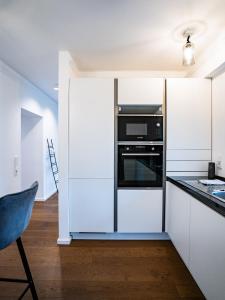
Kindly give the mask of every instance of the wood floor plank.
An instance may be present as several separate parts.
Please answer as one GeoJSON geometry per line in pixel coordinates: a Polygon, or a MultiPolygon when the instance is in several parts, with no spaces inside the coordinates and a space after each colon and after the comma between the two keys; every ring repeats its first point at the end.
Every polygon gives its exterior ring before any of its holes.
{"type": "MultiPolygon", "coordinates": [[[[28,228],[22,237],[38,293],[40,299],[97,300],[157,300],[172,300],[181,299],[185,300],[204,299],[204,297],[170,241],[93,241],[77,240],[72,242],[71,246],[57,246],[56,242],[58,233],[58,212],[57,195],[45,202],[36,202],[33,212],[32,219],[28,228]]],[[[15,243],[0,252],[0,276],[25,277],[15,243]]],[[[23,285],[8,283],[0,283],[0,300],[10,300],[16,299],[23,289],[23,285]]],[[[31,299],[29,292],[24,299],[31,299]]]]}

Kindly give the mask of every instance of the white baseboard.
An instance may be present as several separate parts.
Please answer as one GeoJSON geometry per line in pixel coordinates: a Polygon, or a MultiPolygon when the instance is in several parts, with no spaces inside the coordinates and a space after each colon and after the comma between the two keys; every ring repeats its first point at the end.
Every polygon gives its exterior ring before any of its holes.
{"type": "Polygon", "coordinates": [[[70,245],[72,238],[70,237],[66,237],[68,238],[58,238],[57,240],[57,244],[60,245],[70,245]]]}
{"type": "Polygon", "coordinates": [[[39,202],[43,202],[47,200],[43,198],[35,198],[35,201],[39,202]]]}
{"type": "Polygon", "coordinates": [[[40,198],[36,198],[35,201],[39,202],[43,202],[47,200],[53,196],[56,192],[55,190],[53,193],[46,197],[40,198]]]}
{"type": "Polygon", "coordinates": [[[71,233],[73,239],[88,240],[171,240],[166,232],[158,233],[119,233],[115,232],[113,233],[71,233]]]}

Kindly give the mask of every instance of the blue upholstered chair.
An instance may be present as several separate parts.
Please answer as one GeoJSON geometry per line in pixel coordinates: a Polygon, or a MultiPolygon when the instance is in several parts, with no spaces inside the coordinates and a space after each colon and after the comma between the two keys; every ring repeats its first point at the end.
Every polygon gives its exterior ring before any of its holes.
{"type": "Polygon", "coordinates": [[[23,292],[19,298],[20,300],[30,288],[33,299],[38,299],[28,262],[26,256],[23,246],[21,238],[22,233],[24,232],[28,225],[31,217],[35,196],[37,192],[38,187],[38,183],[36,181],[30,188],[24,191],[18,193],[7,195],[1,198],[0,199],[0,250],[5,248],[15,241],[16,241],[26,275],[27,279],[1,278],[0,277],[0,281],[11,282],[24,283],[28,284],[23,292]]]}

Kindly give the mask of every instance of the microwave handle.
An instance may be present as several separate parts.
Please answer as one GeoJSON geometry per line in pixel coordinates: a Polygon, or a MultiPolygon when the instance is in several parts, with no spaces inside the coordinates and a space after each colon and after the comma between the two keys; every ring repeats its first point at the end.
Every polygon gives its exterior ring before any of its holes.
{"type": "Polygon", "coordinates": [[[122,156],[160,156],[160,153],[122,153],[122,156]]]}

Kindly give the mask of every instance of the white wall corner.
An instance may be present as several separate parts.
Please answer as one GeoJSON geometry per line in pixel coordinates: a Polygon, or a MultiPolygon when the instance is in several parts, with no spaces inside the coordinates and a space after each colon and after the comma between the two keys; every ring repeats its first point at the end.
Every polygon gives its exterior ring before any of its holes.
{"type": "Polygon", "coordinates": [[[225,59],[225,32],[222,33],[216,40],[216,41],[209,46],[205,50],[200,56],[196,58],[197,61],[195,66],[188,74],[189,77],[201,77],[205,78],[210,77],[214,77],[221,73],[221,67],[224,71],[225,65],[224,67],[225,59]]]}
{"type": "Polygon", "coordinates": [[[59,171],[60,169],[59,176],[59,236],[58,243],[67,244],[69,239],[69,186],[69,147],[68,149],[69,141],[69,126],[68,122],[69,118],[69,85],[71,77],[77,77],[79,73],[75,63],[72,58],[69,52],[65,51],[59,51],[59,68],[58,79],[59,89],[58,100],[59,108],[58,106],[59,126],[59,171]]]}

